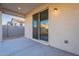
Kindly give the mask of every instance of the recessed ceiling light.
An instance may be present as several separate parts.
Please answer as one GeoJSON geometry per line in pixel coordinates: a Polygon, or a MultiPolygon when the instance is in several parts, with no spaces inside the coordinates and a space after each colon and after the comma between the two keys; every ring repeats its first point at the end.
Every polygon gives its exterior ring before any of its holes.
{"type": "Polygon", "coordinates": [[[20,6],[19,8],[18,6],[18,10],[21,10],[20,6]]]}

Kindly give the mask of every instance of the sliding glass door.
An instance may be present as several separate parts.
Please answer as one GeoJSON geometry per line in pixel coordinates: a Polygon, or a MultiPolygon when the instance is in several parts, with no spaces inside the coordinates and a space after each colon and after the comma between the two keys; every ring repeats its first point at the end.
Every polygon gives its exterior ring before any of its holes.
{"type": "Polygon", "coordinates": [[[40,14],[36,13],[38,14],[33,15],[33,38],[38,39],[38,15],[40,14]]]}
{"type": "Polygon", "coordinates": [[[48,9],[47,9],[43,11],[33,15],[33,38],[42,40],[47,41],[48,41],[48,9]]]}
{"type": "Polygon", "coordinates": [[[40,39],[43,40],[48,41],[48,10],[43,10],[45,11],[40,12],[40,39]]]}

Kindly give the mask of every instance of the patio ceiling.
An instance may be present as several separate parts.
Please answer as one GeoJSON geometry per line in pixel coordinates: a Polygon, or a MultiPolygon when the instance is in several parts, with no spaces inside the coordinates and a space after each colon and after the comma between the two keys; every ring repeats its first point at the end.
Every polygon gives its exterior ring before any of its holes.
{"type": "Polygon", "coordinates": [[[40,3],[2,3],[1,5],[0,3],[1,8],[0,9],[1,9],[3,13],[5,13],[18,16],[24,17],[24,15],[25,15],[35,8],[39,6],[40,5],[42,4],[40,3]]]}

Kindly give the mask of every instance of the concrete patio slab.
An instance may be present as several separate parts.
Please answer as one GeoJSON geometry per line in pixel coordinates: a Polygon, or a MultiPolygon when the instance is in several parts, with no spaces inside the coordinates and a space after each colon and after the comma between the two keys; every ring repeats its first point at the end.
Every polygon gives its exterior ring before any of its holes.
{"type": "Polygon", "coordinates": [[[10,39],[12,40],[5,40],[1,42],[0,43],[0,55],[5,56],[73,56],[75,55],[70,53],[54,48],[55,47],[50,47],[50,46],[39,43],[32,40],[28,39],[21,37],[23,38],[12,39],[14,40],[10,39]]]}

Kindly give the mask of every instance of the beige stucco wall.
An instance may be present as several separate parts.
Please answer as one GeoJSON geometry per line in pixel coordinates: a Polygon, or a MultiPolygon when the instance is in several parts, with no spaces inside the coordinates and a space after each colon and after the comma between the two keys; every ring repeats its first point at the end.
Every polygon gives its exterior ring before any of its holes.
{"type": "Polygon", "coordinates": [[[2,41],[2,14],[0,10],[0,41],[2,41]]]}
{"type": "Polygon", "coordinates": [[[32,15],[46,8],[50,9],[49,10],[49,29],[48,27],[49,31],[49,44],[52,46],[66,51],[74,53],[79,55],[79,45],[78,47],[79,43],[79,4],[44,4],[46,5],[42,5],[37,8],[33,10],[26,16],[26,20],[25,25],[26,23],[25,30],[25,37],[28,38],[33,39],[32,36],[32,32],[33,34],[32,29],[32,15]],[[54,8],[58,8],[58,11],[56,15],[54,15],[54,8]],[[64,41],[65,40],[69,41],[68,42],[68,44],[65,44],[64,41]]]}

